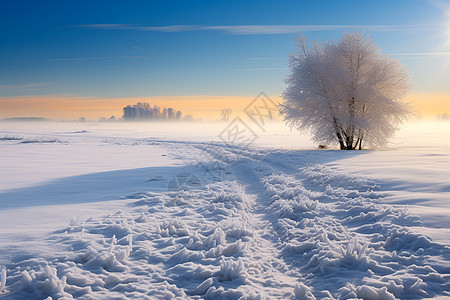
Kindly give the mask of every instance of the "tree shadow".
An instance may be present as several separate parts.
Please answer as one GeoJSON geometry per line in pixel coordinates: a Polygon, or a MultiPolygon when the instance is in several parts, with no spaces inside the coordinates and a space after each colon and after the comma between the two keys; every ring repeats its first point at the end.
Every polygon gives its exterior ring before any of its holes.
{"type": "Polygon", "coordinates": [[[122,199],[127,196],[141,192],[146,192],[165,193],[167,190],[167,185],[170,179],[177,174],[186,170],[190,166],[168,166],[166,167],[150,167],[93,173],[62,178],[34,186],[8,190],[0,193],[0,209],[4,209],[48,205],[74,204],[116,200],[122,199]]]}

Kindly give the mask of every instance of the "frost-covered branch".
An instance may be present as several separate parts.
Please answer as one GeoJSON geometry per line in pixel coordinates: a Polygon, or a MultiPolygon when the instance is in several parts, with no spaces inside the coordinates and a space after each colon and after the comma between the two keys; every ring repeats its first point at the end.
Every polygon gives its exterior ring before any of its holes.
{"type": "Polygon", "coordinates": [[[357,32],[343,34],[342,38],[335,42],[331,41],[321,44],[310,41],[303,36],[299,36],[295,41],[298,52],[290,56],[289,65],[292,73],[286,79],[287,88],[283,94],[284,101],[280,106],[280,110],[287,124],[300,130],[310,132],[315,142],[333,144],[339,143],[341,149],[362,149],[363,145],[371,147],[379,147],[384,145],[397,129],[397,125],[403,121],[410,113],[407,105],[398,100],[407,93],[409,86],[409,76],[403,66],[398,62],[381,53],[376,44],[365,35],[357,32]]]}

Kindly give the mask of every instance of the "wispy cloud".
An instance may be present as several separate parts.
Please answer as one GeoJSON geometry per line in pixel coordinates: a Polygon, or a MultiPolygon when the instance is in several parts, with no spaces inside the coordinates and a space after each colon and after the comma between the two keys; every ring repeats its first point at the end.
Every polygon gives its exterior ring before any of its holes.
{"type": "Polygon", "coordinates": [[[231,34],[245,35],[258,34],[293,34],[301,32],[320,31],[331,31],[360,28],[361,29],[368,29],[376,31],[389,31],[404,30],[410,28],[407,26],[379,25],[245,25],[239,26],[234,25],[230,26],[210,26],[206,28],[209,30],[216,30],[225,32],[231,34]]]}
{"type": "Polygon", "coordinates": [[[181,25],[159,26],[140,26],[129,24],[85,24],[81,25],[76,25],[73,27],[81,27],[97,29],[116,30],[133,30],[146,31],[167,32],[178,32],[189,31],[204,30],[204,26],[196,25],[181,25]]]}
{"type": "Polygon", "coordinates": [[[404,53],[392,53],[389,55],[398,56],[424,56],[441,55],[450,55],[450,52],[408,52],[404,53]]]}
{"type": "MultiPolygon", "coordinates": [[[[129,29],[146,31],[167,32],[175,32],[194,31],[205,30],[205,27],[197,25],[173,25],[169,26],[157,26],[153,27],[141,26],[133,26],[129,27],[129,29]]],[[[123,28],[126,29],[128,28],[123,28]]]]}
{"type": "Polygon", "coordinates": [[[5,89],[21,89],[38,88],[45,87],[53,84],[53,82],[42,82],[40,83],[23,84],[17,85],[0,85],[0,88],[5,89]]]}
{"type": "Polygon", "coordinates": [[[223,32],[228,34],[243,35],[279,34],[292,34],[301,32],[316,31],[332,31],[341,30],[364,29],[374,31],[395,31],[416,30],[431,27],[426,25],[234,25],[216,26],[194,25],[181,25],[159,26],[139,26],[127,24],[85,24],[83,25],[77,25],[74,27],[81,27],[97,29],[114,30],[134,30],[143,31],[166,32],[206,31],[216,31],[223,32]]]}
{"type": "Polygon", "coordinates": [[[129,26],[134,26],[131,24],[85,24],[81,25],[76,25],[71,27],[85,27],[89,28],[106,29],[125,29],[131,27],[129,26]]]}
{"type": "Polygon", "coordinates": [[[117,59],[148,59],[148,57],[142,56],[117,56],[115,57],[85,57],[65,58],[50,58],[47,60],[52,61],[75,61],[94,60],[98,60],[117,59]]]}
{"type": "Polygon", "coordinates": [[[250,57],[247,59],[252,60],[277,60],[282,59],[284,58],[279,58],[275,57],[271,58],[272,57],[250,57]]]}
{"type": "Polygon", "coordinates": [[[258,67],[256,68],[234,68],[233,70],[250,71],[256,71],[273,70],[286,70],[289,68],[277,67],[262,67],[258,68],[258,67]]]}

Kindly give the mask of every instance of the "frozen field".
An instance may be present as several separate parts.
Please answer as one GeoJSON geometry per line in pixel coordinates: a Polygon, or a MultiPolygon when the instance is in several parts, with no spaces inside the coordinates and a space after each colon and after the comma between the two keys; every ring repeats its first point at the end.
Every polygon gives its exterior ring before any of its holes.
{"type": "Polygon", "coordinates": [[[1,123],[0,127],[0,264],[2,268],[0,284],[2,299],[100,299],[168,299],[177,298],[238,299],[293,299],[352,298],[377,299],[450,297],[450,123],[417,123],[406,125],[386,151],[349,151],[319,150],[308,138],[279,125],[269,124],[264,131],[254,131],[259,137],[247,147],[223,141],[226,123],[52,123],[1,123]]]}

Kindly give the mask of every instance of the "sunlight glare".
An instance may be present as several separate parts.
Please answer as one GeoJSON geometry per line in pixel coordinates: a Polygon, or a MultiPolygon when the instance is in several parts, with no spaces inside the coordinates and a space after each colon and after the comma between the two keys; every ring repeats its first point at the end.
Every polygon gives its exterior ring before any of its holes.
{"type": "Polygon", "coordinates": [[[449,46],[450,48],[450,4],[449,6],[445,8],[445,13],[444,11],[445,17],[445,28],[444,26],[445,42],[444,47],[445,47],[447,51],[449,46]]]}

